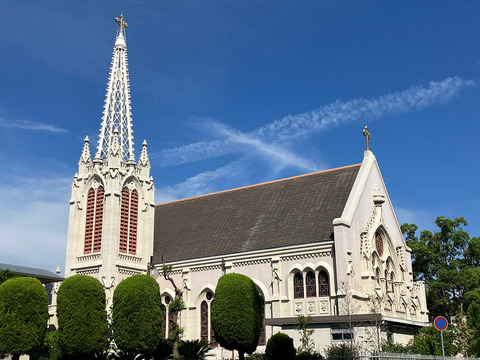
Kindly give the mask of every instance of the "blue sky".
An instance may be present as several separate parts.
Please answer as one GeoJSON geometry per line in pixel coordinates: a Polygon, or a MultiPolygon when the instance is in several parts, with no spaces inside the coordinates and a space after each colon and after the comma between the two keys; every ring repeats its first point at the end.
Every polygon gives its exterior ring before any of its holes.
{"type": "Polygon", "coordinates": [[[365,145],[362,129],[367,124],[372,135],[371,148],[376,156],[400,223],[413,222],[431,230],[436,216],[466,217],[470,236],[480,236],[479,146],[480,90],[480,3],[471,1],[401,1],[277,0],[239,1],[228,0],[48,1],[21,0],[0,2],[0,240],[0,262],[54,269],[64,266],[70,187],[86,134],[90,137],[92,149],[96,146],[116,28],[114,20],[122,11],[128,24],[127,37],[136,156],[146,138],[156,187],[157,203],[361,162],[365,145]]]}

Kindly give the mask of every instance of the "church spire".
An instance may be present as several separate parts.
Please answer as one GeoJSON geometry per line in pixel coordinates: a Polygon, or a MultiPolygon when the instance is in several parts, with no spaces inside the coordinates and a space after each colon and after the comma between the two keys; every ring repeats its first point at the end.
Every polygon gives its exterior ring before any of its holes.
{"type": "Polygon", "coordinates": [[[131,112],[130,97],[130,91],[125,31],[128,25],[125,21],[122,14],[114,20],[119,24],[112,59],[103,114],[96,155],[94,160],[95,162],[105,160],[112,149],[110,149],[113,138],[118,137],[121,159],[124,162],[134,165],[135,163],[133,143],[133,136],[131,112]]]}

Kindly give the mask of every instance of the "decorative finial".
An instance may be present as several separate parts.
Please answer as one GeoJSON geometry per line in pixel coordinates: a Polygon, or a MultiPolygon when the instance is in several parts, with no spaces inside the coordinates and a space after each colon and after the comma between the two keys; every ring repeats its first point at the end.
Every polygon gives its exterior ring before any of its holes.
{"type": "Polygon", "coordinates": [[[370,150],[369,139],[370,141],[371,135],[369,131],[368,126],[364,126],[366,127],[363,130],[363,135],[365,136],[366,140],[366,149],[367,151],[370,150]]]}

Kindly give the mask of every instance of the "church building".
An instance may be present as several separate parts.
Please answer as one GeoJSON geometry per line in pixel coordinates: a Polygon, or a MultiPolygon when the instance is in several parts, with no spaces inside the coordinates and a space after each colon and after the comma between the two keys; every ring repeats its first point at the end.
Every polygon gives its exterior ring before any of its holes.
{"type": "Polygon", "coordinates": [[[144,140],[138,162],[134,155],[127,56],[125,32],[127,25],[122,15],[116,19],[118,27],[98,143],[93,159],[87,137],[72,184],[65,275],[86,274],[97,278],[102,282],[107,293],[107,301],[111,301],[115,287],[123,279],[134,274],[147,273],[156,278],[160,285],[162,301],[166,309],[175,296],[175,288],[161,274],[162,264],[173,266],[171,276],[177,286],[182,288],[186,309],[180,313],[179,321],[186,339],[206,339],[215,346],[214,353],[219,358],[232,356],[230,352],[216,345],[210,318],[211,305],[214,300],[217,281],[225,273],[247,274],[255,283],[264,303],[264,325],[257,350],[262,352],[269,337],[280,331],[295,339],[295,346],[299,346],[299,332],[295,329],[300,315],[311,316],[314,341],[318,352],[333,343],[354,341],[363,351],[375,351],[382,340],[388,338],[400,343],[407,343],[417,330],[428,323],[424,283],[413,281],[410,249],[406,245],[376,159],[368,145],[369,133],[366,127],[367,148],[360,163],[294,177],[156,205],[146,141],[144,140]]]}

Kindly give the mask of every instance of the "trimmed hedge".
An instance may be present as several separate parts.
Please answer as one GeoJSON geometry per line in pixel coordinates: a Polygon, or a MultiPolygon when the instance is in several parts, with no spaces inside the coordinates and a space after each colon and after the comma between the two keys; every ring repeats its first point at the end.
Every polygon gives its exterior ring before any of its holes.
{"type": "Polygon", "coordinates": [[[296,350],[294,346],[293,339],[287,335],[280,332],[273,335],[268,341],[266,347],[266,360],[295,360],[296,356],[296,350]]]}
{"type": "Polygon", "coordinates": [[[92,359],[106,351],[108,344],[107,340],[108,326],[107,318],[105,292],[101,283],[95,278],[85,275],[75,275],[64,280],[59,289],[57,297],[58,338],[62,356],[67,358],[92,359]]]}
{"type": "Polygon", "coordinates": [[[244,275],[233,273],[224,275],[219,279],[215,292],[215,298],[212,304],[212,315],[211,313],[212,324],[217,342],[226,349],[239,351],[240,359],[243,359],[245,353],[252,353],[256,348],[260,335],[262,324],[262,303],[261,298],[255,284],[251,279],[244,275]]]}
{"type": "Polygon", "coordinates": [[[161,297],[158,283],[152,277],[138,274],[121,281],[114,292],[112,314],[112,325],[113,335],[116,344],[119,349],[125,352],[146,354],[154,352],[159,343],[160,339],[163,335],[163,315],[161,307],[161,297]]]}
{"type": "Polygon", "coordinates": [[[16,277],[5,281],[0,286],[0,354],[10,354],[15,358],[22,354],[26,354],[43,345],[44,337],[46,330],[48,318],[48,296],[44,287],[38,279],[27,277],[16,277]]]}

